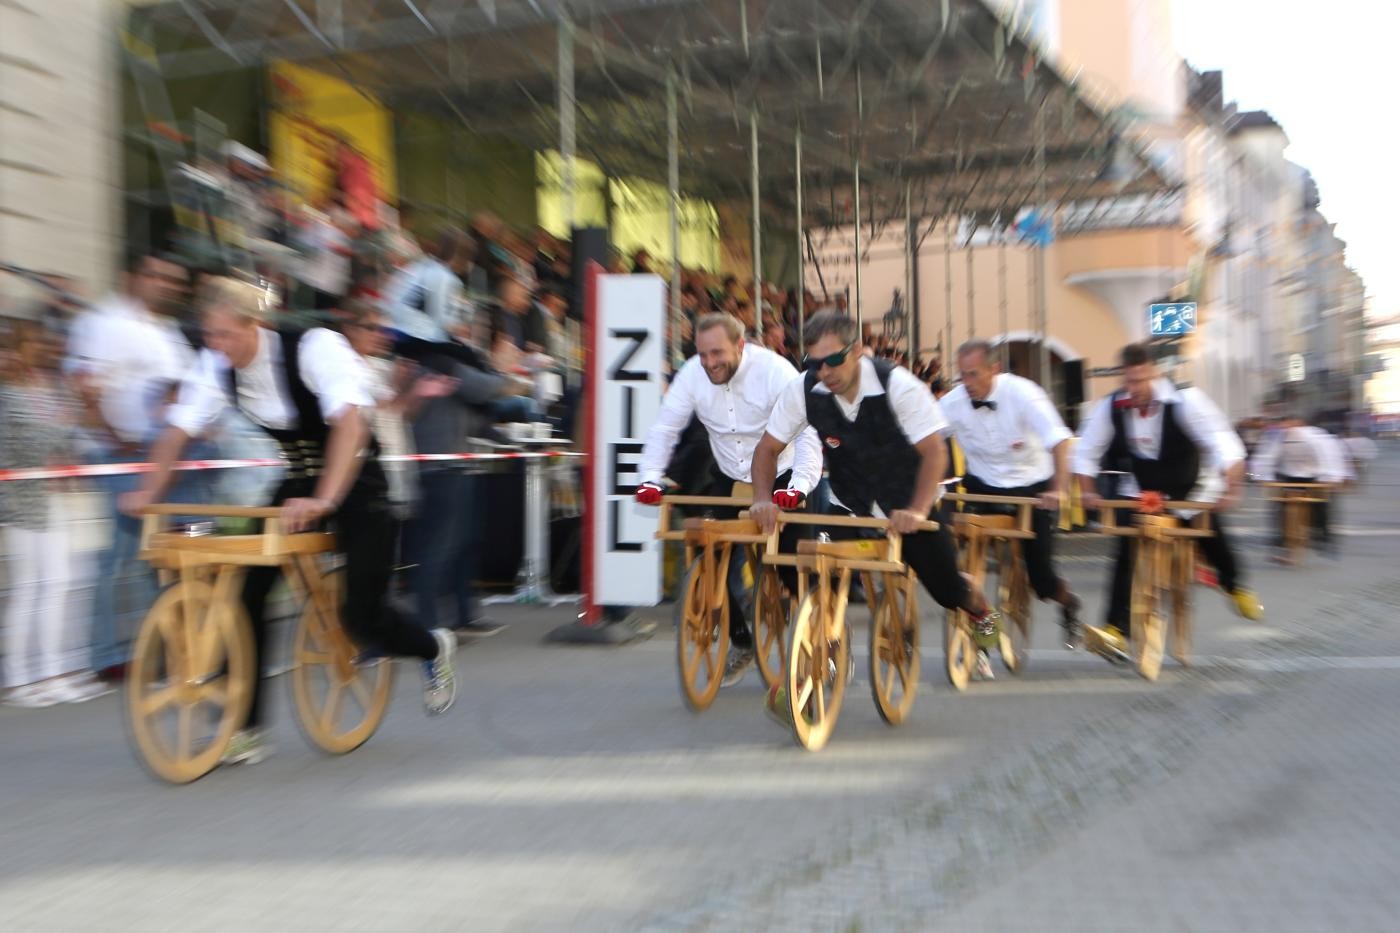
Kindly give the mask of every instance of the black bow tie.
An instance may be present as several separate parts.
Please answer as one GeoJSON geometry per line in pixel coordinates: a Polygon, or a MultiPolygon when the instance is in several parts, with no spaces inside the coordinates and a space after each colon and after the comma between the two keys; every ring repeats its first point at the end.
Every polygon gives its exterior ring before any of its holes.
{"type": "Polygon", "coordinates": [[[975,410],[983,408],[987,408],[994,412],[997,410],[997,402],[987,399],[973,399],[971,402],[972,408],[975,410]]]}

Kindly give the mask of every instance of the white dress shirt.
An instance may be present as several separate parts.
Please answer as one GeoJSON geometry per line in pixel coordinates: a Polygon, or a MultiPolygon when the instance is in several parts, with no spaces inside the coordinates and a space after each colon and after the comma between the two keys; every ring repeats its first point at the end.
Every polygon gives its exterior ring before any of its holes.
{"type": "MultiPolygon", "coordinates": [[[[364,362],[341,334],[317,327],[304,333],[298,344],[298,365],[302,382],[317,396],[323,419],[329,423],[351,406],[368,410],[374,407],[370,376],[364,362]]],[[[275,331],[260,327],[258,347],[253,361],[237,373],[238,407],[252,421],[270,430],[288,430],[296,424],[297,412],[284,373],[282,336],[275,331]]],[[[221,354],[205,349],[181,386],[178,401],[170,411],[169,422],[191,437],[201,435],[226,407],[234,404],[227,392],[229,361],[221,354]]]]}
{"type": "Polygon", "coordinates": [[[998,374],[986,399],[992,406],[974,407],[965,387],[958,385],[938,401],[966,457],[967,471],[991,486],[1006,489],[1032,486],[1051,479],[1054,473],[1053,448],[1072,436],[1043,389],[1033,381],[1011,374],[998,374]]]}
{"type": "Polygon", "coordinates": [[[193,360],[193,350],[173,320],[154,314],[142,304],[126,296],[112,296],[96,307],[83,313],[74,323],[65,368],[68,372],[93,380],[97,385],[103,418],[121,440],[134,443],[149,440],[164,423],[168,390],[177,385],[193,360]]]}
{"type": "MultiPolygon", "coordinates": [[[[1127,445],[1132,453],[1144,459],[1158,459],[1160,453],[1164,403],[1174,403],[1177,423],[1189,439],[1197,446],[1200,464],[1197,484],[1187,496],[1191,501],[1216,502],[1225,491],[1224,471],[1245,459],[1245,450],[1241,441],[1214,403],[1201,390],[1193,388],[1177,389],[1168,379],[1160,378],[1153,384],[1154,402],[1145,415],[1135,408],[1124,409],[1123,419],[1127,445]]],[[[1100,472],[1099,463],[1113,440],[1112,394],[1097,403],[1084,426],[1081,439],[1074,452],[1074,473],[1095,478],[1100,472]]],[[[1124,494],[1130,496],[1138,493],[1135,481],[1129,476],[1124,478],[1124,494]]]]}
{"type": "MultiPolygon", "coordinates": [[[[755,343],[745,342],[738,368],[727,384],[715,385],[710,380],[697,355],[684,364],[669,387],[656,420],[648,432],[638,469],[641,482],[656,482],[662,478],[681,435],[695,414],[706,428],[717,466],[728,477],[739,482],[751,482],[752,455],[769,422],[769,416],[781,393],[791,385],[801,386],[801,378],[790,362],[755,343]]],[[[814,431],[796,431],[784,441],[788,445],[778,460],[778,474],[792,468],[791,487],[809,494],[821,478],[822,454],[814,431]]]]}
{"type": "Polygon", "coordinates": [[[1326,483],[1340,483],[1350,478],[1351,471],[1346,461],[1345,452],[1339,441],[1327,432],[1314,426],[1303,425],[1276,432],[1256,453],[1251,463],[1250,472],[1273,482],[1281,476],[1300,478],[1326,483]]]}
{"type": "MultiPolygon", "coordinates": [[[[889,405],[896,420],[909,443],[915,445],[931,435],[945,430],[948,425],[942,410],[927,386],[904,367],[894,367],[889,378],[889,405]]],[[[779,441],[788,442],[808,428],[806,400],[803,380],[799,379],[783,389],[768,421],[767,433],[779,441]]],[[[854,402],[837,395],[835,400],[842,416],[853,423],[857,418],[862,401],[867,398],[886,394],[872,360],[867,357],[861,359],[859,388],[854,402]]],[[[831,394],[824,384],[817,382],[813,391],[817,394],[831,394]]]]}

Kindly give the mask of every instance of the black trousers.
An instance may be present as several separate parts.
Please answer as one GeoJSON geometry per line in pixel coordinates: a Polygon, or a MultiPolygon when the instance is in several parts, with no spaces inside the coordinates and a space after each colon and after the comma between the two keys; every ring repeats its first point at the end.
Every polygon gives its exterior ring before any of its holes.
{"type": "MultiPolygon", "coordinates": [[[[946,521],[940,519],[937,530],[902,536],[902,555],[905,563],[912,567],[917,578],[932,598],[945,609],[967,608],[971,594],[969,586],[958,568],[956,547],[946,521]]],[[[834,527],[828,530],[832,540],[848,540],[872,536],[876,533],[865,529],[834,527]]],[[[855,514],[848,510],[835,510],[834,514],[855,514]]]]}
{"type": "MultiPolygon", "coordinates": [[[[1111,576],[1111,592],[1106,621],[1126,634],[1129,630],[1132,580],[1135,563],[1137,538],[1121,537],[1117,541],[1117,548],[1114,567],[1111,576]]],[[[1215,533],[1213,537],[1198,539],[1196,543],[1200,551],[1216,572],[1222,589],[1227,593],[1232,593],[1243,584],[1243,568],[1236,558],[1230,538],[1221,522],[1219,513],[1211,512],[1210,527],[1215,533]]]]}
{"type": "Polygon", "coordinates": [[[417,623],[423,629],[442,627],[460,628],[475,621],[478,609],[475,588],[479,564],[482,526],[485,518],[479,498],[478,476],[453,468],[420,471],[421,498],[417,517],[408,523],[406,542],[407,557],[413,566],[409,575],[415,598],[417,623]],[[455,611],[446,625],[439,618],[439,601],[444,594],[452,597],[455,611]]]}
{"type": "MultiPolygon", "coordinates": [[[[731,641],[740,647],[749,647],[752,643],[752,636],[748,621],[752,614],[752,594],[743,583],[744,549],[735,549],[731,554],[728,583],[731,611],[729,616],[731,641]]],[[[729,497],[736,481],[724,474],[711,459],[710,469],[696,495],[729,497]]],[[[780,534],[780,549],[785,553],[796,552],[797,541],[809,536],[810,526],[786,525],[780,534]]],[[[737,517],[742,508],[729,507],[704,510],[701,514],[718,519],[731,519],[737,517]]],[[[778,567],[779,579],[794,594],[797,586],[795,567],[778,567]]],[[[786,489],[791,480],[790,469],[775,478],[774,490],[786,489]]],[[[758,568],[752,568],[756,578],[758,568]]]]}
{"type": "MultiPolygon", "coordinates": [[[[382,488],[382,473],[357,482],[332,519],[338,546],[345,559],[341,624],[359,648],[392,656],[404,656],[430,660],[438,655],[437,641],[428,631],[403,618],[387,603],[388,588],[394,564],[396,525],[382,488]]],[[[254,635],[254,694],[245,725],[249,728],[261,726],[264,717],[261,673],[268,627],[265,613],[267,597],[280,572],[280,567],[253,567],[247,572],[241,597],[254,635]]],[[[288,480],[279,489],[271,504],[278,504],[289,499],[310,494],[307,480],[288,480]]]]}
{"type": "MultiPolygon", "coordinates": [[[[1329,502],[1321,496],[1324,501],[1304,506],[1313,536],[1325,545],[1329,545],[1333,542],[1330,527],[1329,502]]],[[[1284,521],[1286,502],[1280,501],[1276,503],[1275,524],[1275,544],[1282,549],[1286,544],[1284,537],[1284,521]]],[[[1278,481],[1285,483],[1316,483],[1317,479],[1310,477],[1296,477],[1279,475],[1278,481]]]]}
{"type": "MultiPolygon", "coordinates": [[[[1022,553],[1031,587],[1040,600],[1049,600],[1059,596],[1063,582],[1054,570],[1054,543],[1057,513],[1042,508],[1032,508],[1032,527],[1035,537],[1022,542],[1022,553]]],[[[1014,497],[1040,497],[1048,487],[1048,481],[1025,487],[1005,488],[992,486],[970,474],[964,477],[963,485],[967,493],[979,495],[998,495],[1014,497]]],[[[974,514],[987,514],[1008,511],[1004,507],[978,503],[966,503],[965,510],[974,514]]],[[[1013,516],[1017,510],[1014,506],[1010,511],[1013,516]]]]}

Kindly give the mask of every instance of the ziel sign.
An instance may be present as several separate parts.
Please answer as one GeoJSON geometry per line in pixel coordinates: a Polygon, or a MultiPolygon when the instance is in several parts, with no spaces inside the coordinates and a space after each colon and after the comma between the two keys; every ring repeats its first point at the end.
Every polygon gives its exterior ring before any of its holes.
{"type": "Polygon", "coordinates": [[[591,304],[593,380],[591,398],[591,466],[585,519],[591,548],[591,602],[595,605],[649,606],[659,603],[662,553],[655,538],[656,510],[636,503],[633,498],[639,480],[636,472],[646,432],[659,412],[663,385],[665,285],[660,277],[636,275],[596,275],[591,304]]]}
{"type": "Polygon", "coordinates": [[[1193,302],[1173,302],[1171,303],[1154,303],[1149,306],[1149,336],[1154,337],[1165,337],[1180,336],[1194,332],[1197,325],[1197,304],[1193,302]]]}

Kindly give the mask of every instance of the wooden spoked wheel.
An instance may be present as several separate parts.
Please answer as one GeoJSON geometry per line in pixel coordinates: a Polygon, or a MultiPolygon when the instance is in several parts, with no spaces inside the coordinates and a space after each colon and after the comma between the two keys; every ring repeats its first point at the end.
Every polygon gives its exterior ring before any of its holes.
{"type": "Polygon", "coordinates": [[[793,733],[798,744],[811,751],[821,750],[829,741],[839,715],[847,683],[850,646],[844,623],[846,596],[849,590],[850,571],[843,571],[838,592],[832,592],[829,575],[824,575],[818,587],[803,600],[791,625],[787,690],[793,733]]]}
{"type": "Polygon", "coordinates": [[[1172,619],[1170,639],[1171,656],[1184,666],[1190,665],[1192,639],[1191,588],[1195,580],[1196,548],[1191,540],[1177,540],[1174,545],[1175,554],[1173,563],[1172,592],[1172,619]]]}
{"type": "Polygon", "coordinates": [[[677,629],[677,654],[679,681],[682,696],[691,710],[701,712],[711,705],[722,683],[729,645],[729,602],[727,590],[727,577],[730,547],[722,545],[709,550],[702,549],[692,562],[686,579],[677,629]]]}
{"type": "Polygon", "coordinates": [[[886,573],[883,591],[877,605],[874,600],[875,591],[867,575],[866,589],[868,598],[874,607],[870,628],[870,675],[872,696],[880,716],[890,725],[900,725],[912,710],[916,696],[921,664],[916,593],[917,581],[911,572],[901,576],[886,573]]]}
{"type": "Polygon", "coordinates": [[[135,644],[126,695],[126,713],[140,761],[157,777],[178,785],[199,779],[217,766],[235,731],[243,725],[251,700],[255,676],[252,637],[234,584],[242,575],[226,567],[215,585],[188,572],[159,596],[142,624],[135,644]]]}
{"type": "Polygon", "coordinates": [[[750,563],[757,571],[753,599],[755,660],[766,689],[782,681],[786,671],[788,614],[792,599],[780,579],[776,567],[763,564],[757,558],[750,563]]]}
{"type": "Polygon", "coordinates": [[[999,653],[1006,669],[1013,674],[1021,674],[1026,664],[1030,639],[1031,605],[1029,585],[1019,541],[1001,540],[998,549],[998,605],[1002,616],[1000,627],[999,653]]]}
{"type": "Polygon", "coordinates": [[[976,647],[961,610],[949,610],[947,614],[945,629],[945,670],[950,684],[959,691],[967,690],[976,662],[976,647]]]}
{"type": "MultiPolygon", "coordinates": [[[[305,601],[294,639],[294,665],[291,678],[293,698],[300,727],[309,741],[327,753],[344,754],[357,748],[371,737],[385,716],[391,695],[394,665],[388,657],[370,664],[356,665],[358,650],[339,624],[344,581],[342,572],[330,571],[309,579],[311,591],[305,601]]],[[[322,573],[313,558],[306,558],[303,573],[322,573]]]]}
{"type": "Polygon", "coordinates": [[[1170,581],[1170,546],[1144,537],[1137,544],[1137,555],[1131,604],[1130,639],[1129,652],[1138,673],[1149,682],[1157,680],[1161,669],[1165,647],[1166,623],[1162,613],[1163,583],[1170,581]],[[1161,566],[1165,556],[1167,567],[1161,566]]]}

